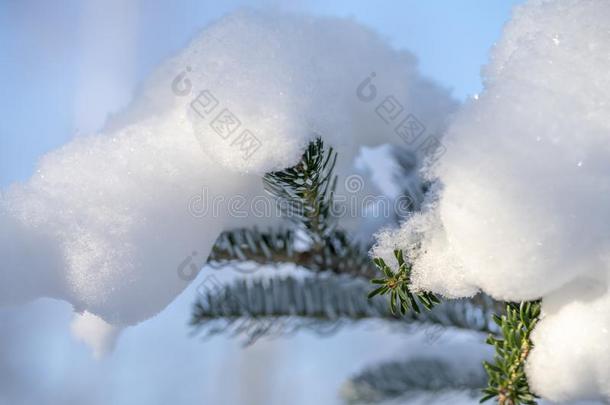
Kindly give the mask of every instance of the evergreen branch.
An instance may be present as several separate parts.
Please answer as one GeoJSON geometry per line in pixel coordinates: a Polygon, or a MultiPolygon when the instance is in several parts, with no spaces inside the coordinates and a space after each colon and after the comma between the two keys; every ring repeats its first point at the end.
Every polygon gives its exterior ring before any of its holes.
{"type": "Polygon", "coordinates": [[[332,216],[333,195],[336,185],[337,177],[332,174],[338,156],[331,147],[327,150],[319,138],[309,144],[299,163],[291,168],[266,174],[263,178],[265,189],[276,201],[283,216],[291,221],[295,228],[286,230],[270,230],[262,233],[257,229],[237,229],[223,232],[216,242],[208,259],[208,264],[215,266],[248,262],[265,265],[294,264],[316,272],[329,271],[340,274],[349,274],[369,278],[373,276],[375,271],[368,257],[368,248],[350,240],[344,231],[336,229],[336,219],[332,216]],[[299,236],[305,236],[306,249],[294,250],[295,244],[299,236]]]}
{"type": "Polygon", "coordinates": [[[417,313],[421,312],[417,300],[427,309],[430,310],[435,305],[441,302],[433,293],[427,292],[422,292],[414,293],[409,289],[411,269],[404,260],[402,250],[395,250],[394,253],[399,266],[398,270],[395,272],[380,258],[372,259],[378,269],[386,277],[373,279],[371,283],[381,286],[370,292],[367,297],[371,298],[377,295],[384,295],[389,293],[390,298],[389,303],[391,312],[396,313],[397,306],[403,315],[411,308],[417,313]]]}
{"type": "Polygon", "coordinates": [[[311,329],[320,333],[332,332],[349,323],[370,319],[384,319],[390,321],[402,321],[396,325],[435,325],[440,328],[451,327],[486,332],[494,332],[492,317],[495,308],[489,297],[478,297],[474,299],[448,301],[437,306],[433,310],[418,314],[410,312],[402,316],[392,314],[382,297],[371,299],[364,297],[369,284],[361,278],[349,278],[329,274],[322,277],[318,276],[301,279],[276,277],[266,280],[238,280],[225,286],[214,280],[215,276],[209,276],[198,288],[199,297],[193,312],[191,323],[196,329],[201,329],[207,336],[222,333],[237,335],[246,335],[249,344],[262,335],[290,333],[300,329],[311,329]]]}
{"type": "Polygon", "coordinates": [[[331,147],[327,152],[322,141],[319,137],[308,146],[300,161],[296,166],[280,171],[268,173],[263,178],[265,190],[276,199],[283,215],[289,219],[309,236],[313,245],[313,251],[323,248],[336,226],[336,221],[332,215],[334,191],[336,187],[337,178],[333,173],[337,155],[331,147]]]}
{"type": "Polygon", "coordinates": [[[494,320],[502,334],[502,338],[491,336],[487,338],[487,343],[495,347],[494,364],[485,362],[484,366],[489,378],[488,387],[483,390],[484,396],[480,402],[484,402],[497,396],[499,405],[517,405],[521,404],[532,405],[536,404],[535,398],[538,398],[530,391],[524,368],[526,360],[533,346],[529,336],[538,322],[541,309],[539,300],[532,302],[510,303],[506,305],[506,313],[501,316],[494,315],[494,320]]]}
{"type": "Polygon", "coordinates": [[[368,257],[366,249],[350,241],[343,231],[335,230],[326,238],[325,245],[320,247],[316,250],[309,249],[302,251],[295,250],[295,232],[291,230],[270,230],[266,232],[261,232],[256,228],[251,229],[237,229],[223,232],[216,242],[208,259],[208,264],[215,266],[222,266],[232,263],[242,263],[248,261],[263,265],[270,265],[293,264],[317,272],[328,271],[339,274],[348,274],[369,278],[373,276],[375,271],[368,257]]]}
{"type": "Polygon", "coordinates": [[[437,359],[421,358],[416,358],[405,362],[391,362],[367,369],[349,380],[342,390],[342,395],[348,404],[375,403],[400,397],[417,392],[427,392],[436,394],[452,390],[466,390],[471,391],[473,395],[485,385],[485,373],[472,371],[468,374],[447,363],[437,359]]]}
{"type": "Polygon", "coordinates": [[[208,258],[208,264],[215,266],[223,266],[230,262],[242,262],[249,261],[264,265],[272,265],[297,261],[298,252],[294,251],[294,232],[289,229],[284,230],[282,229],[276,230],[270,229],[266,232],[259,231],[257,227],[250,229],[245,228],[241,229],[236,229],[222,232],[216,241],[208,258]]]}

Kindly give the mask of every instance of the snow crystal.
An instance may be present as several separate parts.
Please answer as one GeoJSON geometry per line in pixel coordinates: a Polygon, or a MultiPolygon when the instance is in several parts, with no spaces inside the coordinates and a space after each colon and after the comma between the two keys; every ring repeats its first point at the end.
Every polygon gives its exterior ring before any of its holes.
{"type": "Polygon", "coordinates": [[[102,133],[78,138],[42,158],[37,172],[27,183],[10,186],[0,201],[0,255],[3,259],[0,277],[0,304],[18,303],[45,296],[66,300],[82,315],[74,322],[74,332],[102,352],[110,333],[106,325],[129,326],[157,314],[187,286],[206,259],[219,233],[226,229],[273,222],[273,218],[255,218],[233,215],[225,203],[217,211],[193,212],[190,202],[204,190],[210,195],[227,199],[240,195],[243,201],[263,195],[261,173],[295,164],[308,141],[319,134],[340,151],[339,171],[345,174],[360,145],[403,142],[373,111],[382,97],[392,95],[407,112],[414,114],[432,131],[442,131],[448,113],[456,106],[447,92],[419,75],[414,57],[406,52],[396,52],[368,30],[349,20],[246,11],[225,17],[205,30],[184,50],[156,70],[128,110],[112,118],[102,133]],[[379,95],[374,103],[358,99],[357,88],[374,71],[376,80],[366,88],[379,95]]]}
{"type": "Polygon", "coordinates": [[[543,318],[533,339],[535,346],[527,369],[534,390],[545,397],[565,400],[580,398],[610,397],[608,326],[610,314],[608,286],[610,243],[610,119],[610,3],[605,0],[569,0],[547,1],[534,0],[518,8],[492,53],[491,63],[484,70],[485,91],[463,108],[443,140],[447,151],[435,172],[441,182],[436,203],[404,225],[402,230],[382,233],[374,252],[387,256],[392,247],[405,247],[414,263],[414,283],[416,288],[432,290],[451,297],[472,295],[481,289],[499,299],[516,301],[543,298],[543,318]],[[596,297],[579,287],[584,281],[602,286],[596,297]]]}

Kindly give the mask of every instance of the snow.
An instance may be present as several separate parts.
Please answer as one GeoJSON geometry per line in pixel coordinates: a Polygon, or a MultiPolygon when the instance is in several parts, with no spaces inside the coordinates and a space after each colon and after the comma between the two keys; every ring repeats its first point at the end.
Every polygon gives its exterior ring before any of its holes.
{"type": "Polygon", "coordinates": [[[75,314],[71,326],[71,330],[74,337],[88,345],[93,351],[95,358],[101,358],[113,350],[120,332],[120,328],[107,323],[102,319],[86,311],[82,314],[75,314]]]}
{"type": "Polygon", "coordinates": [[[544,392],[549,399],[556,401],[564,401],[571,398],[578,398],[596,400],[610,397],[610,368],[608,364],[610,348],[610,296],[606,291],[607,286],[589,282],[571,285],[544,298],[546,317],[534,330],[533,341],[537,346],[530,356],[526,371],[534,388],[540,392],[544,392]]]}
{"type": "Polygon", "coordinates": [[[256,218],[231,215],[231,207],[223,203],[218,211],[195,216],[188,204],[205,189],[210,195],[228,200],[236,196],[247,202],[263,194],[261,173],[295,164],[308,141],[320,134],[340,152],[339,174],[347,175],[360,146],[403,142],[374,112],[375,104],[390,94],[427,126],[428,131],[442,132],[448,114],[457,106],[445,90],[420,76],[414,56],[393,50],[374,33],[349,20],[245,11],[227,16],[206,29],[182,51],[159,67],[151,76],[128,109],[112,118],[101,133],[81,136],[43,157],[35,175],[25,184],[14,184],[0,196],[0,254],[3,258],[0,280],[0,305],[23,303],[43,296],[69,301],[78,315],[72,326],[76,336],[89,343],[100,354],[112,346],[118,329],[141,322],[159,313],[188,286],[193,277],[180,273],[186,260],[193,260],[195,272],[201,267],[219,233],[227,228],[274,224],[274,217],[256,218]],[[379,95],[373,103],[359,99],[356,89],[372,71],[377,77],[365,87],[379,95]],[[232,114],[233,122],[215,126],[216,115],[226,110],[232,114]],[[243,143],[245,129],[256,147],[254,152],[243,143]],[[241,125],[235,129],[235,117],[241,125]]]}
{"type": "Polygon", "coordinates": [[[499,299],[516,301],[543,298],[543,318],[533,337],[534,349],[528,362],[528,375],[534,391],[551,400],[610,398],[610,348],[608,343],[610,254],[610,176],[610,120],[610,3],[603,0],[534,0],[518,8],[492,53],[491,61],[484,71],[485,90],[465,106],[453,122],[444,139],[447,153],[431,175],[439,178],[438,192],[429,198],[427,209],[406,222],[400,230],[382,232],[373,253],[388,258],[393,247],[403,247],[414,262],[414,288],[434,291],[449,297],[468,296],[482,290],[499,299]]]}

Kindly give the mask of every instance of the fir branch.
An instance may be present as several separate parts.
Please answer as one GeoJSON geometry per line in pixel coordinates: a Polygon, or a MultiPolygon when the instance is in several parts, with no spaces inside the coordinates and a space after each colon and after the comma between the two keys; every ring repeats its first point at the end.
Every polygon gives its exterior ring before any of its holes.
{"type": "Polygon", "coordinates": [[[323,248],[336,226],[336,221],[332,214],[333,204],[333,196],[336,186],[337,178],[333,173],[337,158],[336,152],[331,148],[326,151],[322,140],[318,138],[308,146],[300,161],[296,166],[280,171],[268,173],[263,178],[265,190],[276,199],[283,215],[290,220],[310,237],[313,244],[312,250],[317,250],[323,248]]]}
{"type": "Polygon", "coordinates": [[[291,230],[269,230],[264,233],[253,227],[253,229],[237,229],[223,232],[216,242],[208,259],[208,263],[213,267],[217,267],[250,261],[256,264],[278,266],[284,264],[293,264],[317,272],[327,271],[339,274],[347,274],[369,278],[373,276],[375,271],[368,258],[367,249],[358,244],[351,242],[343,231],[335,230],[325,239],[325,245],[320,247],[316,250],[308,249],[299,252],[294,249],[295,241],[295,232],[291,230]]]}
{"type": "Polygon", "coordinates": [[[443,303],[432,310],[419,314],[410,312],[402,316],[392,314],[382,296],[367,300],[365,294],[369,284],[362,279],[328,274],[301,279],[276,277],[266,280],[238,280],[226,285],[204,281],[198,289],[199,297],[194,309],[191,321],[192,326],[208,336],[223,333],[234,335],[245,335],[249,344],[262,336],[276,334],[288,334],[300,329],[308,329],[325,334],[333,332],[350,323],[371,319],[384,319],[390,321],[403,321],[395,324],[408,327],[416,325],[435,325],[440,328],[451,327],[486,332],[496,332],[493,326],[492,315],[495,309],[493,301],[483,296],[468,300],[454,300],[443,303]]]}
{"type": "Polygon", "coordinates": [[[394,361],[365,370],[349,380],[342,389],[342,395],[348,404],[375,403],[407,395],[411,396],[416,393],[421,393],[425,392],[437,394],[451,390],[469,390],[473,395],[485,385],[485,376],[483,372],[466,372],[438,359],[422,358],[416,358],[403,362],[394,361]]]}
{"type": "Polygon", "coordinates": [[[495,347],[494,364],[485,362],[484,366],[488,376],[488,387],[483,390],[484,396],[480,402],[484,402],[497,397],[499,405],[517,405],[521,404],[536,405],[536,395],[530,392],[528,383],[524,368],[527,357],[533,347],[530,336],[538,321],[541,309],[539,300],[531,302],[511,303],[506,305],[506,313],[501,316],[494,315],[494,320],[502,334],[502,338],[495,337],[490,335],[486,342],[495,347]]]}
{"type": "Polygon", "coordinates": [[[298,164],[285,170],[268,173],[263,178],[265,189],[276,201],[284,217],[291,221],[295,229],[285,230],[270,230],[262,233],[256,229],[237,229],[224,232],[217,241],[208,260],[213,266],[249,261],[263,265],[295,264],[316,272],[329,271],[340,274],[350,274],[370,278],[375,273],[367,254],[368,246],[363,246],[350,240],[345,232],[337,229],[337,222],[333,215],[333,194],[336,187],[337,178],[333,172],[338,157],[332,148],[326,149],[320,138],[310,143],[298,164]],[[306,236],[307,249],[298,251],[293,250],[297,236],[306,236]]]}
{"type": "Polygon", "coordinates": [[[383,274],[383,278],[372,279],[372,283],[380,286],[368,294],[369,298],[379,295],[389,294],[389,303],[391,312],[396,314],[396,307],[403,315],[411,308],[417,313],[421,312],[417,300],[427,309],[430,310],[435,305],[441,302],[433,293],[427,292],[421,292],[413,293],[409,287],[411,282],[410,281],[411,267],[404,261],[402,250],[395,250],[394,254],[398,263],[398,267],[397,271],[393,271],[382,258],[375,258],[373,261],[378,269],[383,274]]]}
{"type": "Polygon", "coordinates": [[[296,261],[299,253],[294,250],[294,231],[289,229],[269,230],[265,232],[260,231],[255,227],[251,229],[236,229],[223,232],[216,241],[208,258],[208,264],[214,267],[224,266],[232,262],[244,262],[248,261],[263,265],[276,265],[282,263],[292,263],[296,261]]]}

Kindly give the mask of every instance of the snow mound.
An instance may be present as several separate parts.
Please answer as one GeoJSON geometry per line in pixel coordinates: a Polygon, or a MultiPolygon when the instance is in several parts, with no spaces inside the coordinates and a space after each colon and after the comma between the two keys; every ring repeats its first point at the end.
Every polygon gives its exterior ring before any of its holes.
{"type": "Polygon", "coordinates": [[[120,328],[107,323],[102,319],[88,312],[81,314],[75,314],[71,326],[71,330],[74,337],[88,345],[93,351],[94,356],[99,359],[109,353],[113,350],[120,332],[120,328]]]}
{"type": "Polygon", "coordinates": [[[592,282],[573,283],[544,298],[545,319],[534,330],[532,340],[536,345],[528,360],[526,371],[533,389],[543,394],[549,399],[560,402],[576,398],[594,400],[610,399],[610,369],[608,365],[610,349],[610,295],[607,291],[607,286],[592,282]]]}
{"type": "Polygon", "coordinates": [[[348,20],[311,18],[295,15],[242,11],[222,19],[202,32],[188,47],[158,68],[146,82],[130,108],[112,119],[101,133],[79,138],[42,158],[36,173],[27,183],[12,185],[0,198],[0,254],[3,258],[0,276],[0,304],[13,304],[47,296],[69,301],[77,312],[91,314],[75,322],[75,332],[101,351],[102,343],[89,335],[107,334],[104,328],[90,327],[89,316],[111,325],[128,326],[152,317],[169,304],[188,284],[203,265],[219,233],[226,229],[273,222],[273,218],[235,215],[236,204],[246,205],[251,198],[263,196],[261,173],[295,164],[309,140],[320,134],[341,153],[340,171],[350,165],[360,145],[403,142],[373,111],[375,105],[358,97],[359,84],[374,71],[376,81],[367,83],[366,91],[378,93],[376,103],[390,93],[432,131],[442,130],[448,113],[456,106],[446,91],[419,76],[413,55],[395,51],[368,30],[348,20]]]}
{"type": "Polygon", "coordinates": [[[183,64],[191,70],[190,79],[199,90],[210,92],[203,95],[203,104],[216,107],[208,117],[204,107],[190,114],[195,131],[209,158],[232,170],[261,173],[286,167],[296,162],[315,131],[333,146],[350,152],[351,157],[361,145],[378,145],[381,141],[398,143],[401,139],[388,129],[380,131],[384,124],[380,118],[370,113],[371,105],[361,99],[372,94],[362,90],[363,97],[357,98],[358,85],[370,75],[378,100],[391,95],[420,120],[428,125],[427,131],[437,132],[443,127],[443,117],[455,107],[444,91],[418,76],[415,58],[410,53],[394,51],[375,34],[352,21],[326,18],[296,18],[288,15],[278,15],[271,19],[267,14],[242,12],[228,17],[208,30],[185,51],[183,64]],[[251,144],[256,146],[256,150],[243,159],[243,154],[236,153],[236,146],[245,149],[251,144]],[[229,124],[218,131],[218,119],[229,124]]]}
{"type": "Polygon", "coordinates": [[[481,289],[499,299],[516,301],[543,298],[543,319],[533,339],[535,347],[527,367],[534,391],[551,400],[610,398],[608,327],[610,315],[608,286],[610,245],[610,75],[610,3],[604,0],[532,1],[518,8],[493,52],[491,62],[484,71],[485,91],[459,113],[444,139],[447,152],[434,174],[441,180],[437,191],[423,213],[416,215],[399,230],[382,232],[373,253],[388,257],[392,248],[403,247],[414,262],[414,284],[416,288],[435,291],[449,297],[470,296],[481,289]],[[593,298],[590,291],[581,287],[582,282],[597,285],[599,298],[593,298]]]}

